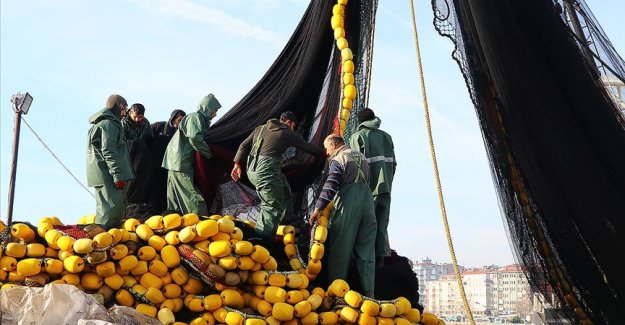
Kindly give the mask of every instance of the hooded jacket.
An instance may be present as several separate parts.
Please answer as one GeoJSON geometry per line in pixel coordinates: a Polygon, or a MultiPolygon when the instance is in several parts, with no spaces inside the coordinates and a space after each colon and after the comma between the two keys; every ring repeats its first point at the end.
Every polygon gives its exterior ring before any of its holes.
{"type": "Polygon", "coordinates": [[[358,130],[351,137],[349,143],[351,148],[364,154],[369,165],[370,187],[374,195],[389,193],[391,192],[392,184],[397,164],[395,158],[394,147],[391,136],[387,133],[379,129],[381,121],[377,116],[374,119],[363,122],[358,126],[358,130]]]}
{"type": "Polygon", "coordinates": [[[104,108],[89,118],[89,122],[93,125],[88,132],[87,155],[87,182],[89,187],[103,186],[106,182],[111,183],[119,181],[128,181],[135,178],[134,171],[130,162],[128,149],[120,119],[108,108],[104,108]]]}
{"type": "Polygon", "coordinates": [[[193,164],[194,160],[193,153],[196,151],[206,158],[211,158],[212,154],[207,143],[204,140],[204,134],[210,125],[213,114],[222,106],[213,94],[209,94],[200,101],[197,112],[190,113],[183,118],[179,125],[178,129],[168,144],[162,163],[162,167],[172,171],[186,172],[189,173],[193,171],[193,164]]]}
{"type": "Polygon", "coordinates": [[[153,135],[173,136],[177,129],[173,124],[174,120],[180,115],[184,115],[186,114],[183,110],[175,109],[171,114],[169,120],[167,121],[156,122],[151,125],[153,135]]]}

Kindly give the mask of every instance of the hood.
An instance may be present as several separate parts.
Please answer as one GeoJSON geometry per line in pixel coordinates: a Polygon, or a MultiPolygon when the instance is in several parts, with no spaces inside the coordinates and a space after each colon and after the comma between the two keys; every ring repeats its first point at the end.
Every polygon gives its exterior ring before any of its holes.
{"type": "Polygon", "coordinates": [[[172,124],[175,119],[176,118],[181,115],[185,116],[187,114],[182,110],[178,109],[174,109],[176,110],[172,111],[171,115],[168,121],[169,126],[170,125],[174,125],[172,124]]]}
{"type": "Polygon", "coordinates": [[[202,99],[198,105],[198,112],[210,121],[212,118],[213,113],[217,111],[221,106],[221,105],[217,99],[215,98],[213,94],[209,94],[202,99]]]}
{"type": "Polygon", "coordinates": [[[266,125],[268,130],[270,131],[274,131],[282,129],[288,128],[288,126],[282,123],[277,119],[271,119],[267,121],[266,125]]]}
{"type": "Polygon", "coordinates": [[[118,121],[120,121],[120,118],[115,115],[109,108],[103,108],[89,118],[89,123],[94,124],[96,124],[101,121],[106,119],[110,119],[118,121]]]}
{"type": "Polygon", "coordinates": [[[362,128],[366,128],[374,130],[380,129],[379,128],[381,124],[381,120],[377,117],[374,118],[374,119],[362,122],[359,126],[358,128],[359,130],[362,128]]]}

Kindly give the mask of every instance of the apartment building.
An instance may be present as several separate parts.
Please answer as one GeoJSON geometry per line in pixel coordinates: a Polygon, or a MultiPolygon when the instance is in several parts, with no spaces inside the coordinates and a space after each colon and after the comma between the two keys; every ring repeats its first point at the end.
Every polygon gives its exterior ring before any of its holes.
{"type": "Polygon", "coordinates": [[[421,304],[428,304],[425,293],[426,288],[426,284],[431,281],[435,281],[440,279],[440,277],[449,274],[453,274],[453,265],[449,263],[433,263],[431,259],[427,258],[421,260],[421,262],[415,261],[413,265],[413,269],[416,274],[419,281],[419,292],[421,295],[421,304]]]}
{"type": "MultiPolygon", "coordinates": [[[[484,318],[507,315],[517,315],[522,319],[532,312],[532,298],[529,285],[519,265],[509,265],[502,267],[493,266],[466,270],[462,272],[462,281],[469,304],[475,318],[484,318]]],[[[426,310],[440,316],[461,316],[466,314],[454,274],[441,275],[438,280],[427,281],[422,292],[422,298],[426,310]]]]}

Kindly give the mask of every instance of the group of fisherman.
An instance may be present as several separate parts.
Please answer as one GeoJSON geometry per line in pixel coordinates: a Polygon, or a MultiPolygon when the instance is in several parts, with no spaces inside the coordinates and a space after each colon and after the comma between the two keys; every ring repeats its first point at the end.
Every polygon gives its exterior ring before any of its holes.
{"type": "MultiPolygon", "coordinates": [[[[291,189],[285,176],[281,171],[281,161],[287,148],[294,147],[311,155],[329,160],[327,178],[317,199],[308,223],[313,224],[329,203],[335,200],[328,235],[328,280],[347,279],[351,263],[356,266],[363,294],[374,297],[375,269],[383,266],[385,257],[390,255],[388,232],[392,183],[396,167],[394,148],[391,135],[379,129],[381,122],[371,109],[366,108],[358,112],[359,126],[347,145],[341,136],[332,133],[325,138],[323,149],[306,141],[296,130],[299,121],[295,113],[287,111],[255,128],[239,146],[230,175],[233,181],[238,182],[245,172],[249,181],[255,188],[261,203],[260,215],[256,219],[255,232],[259,237],[273,238],[280,222],[292,216],[291,189]]],[[[179,110],[173,111],[169,121],[150,124],[144,117],[145,108],[140,104],[133,104],[129,109],[126,101],[121,95],[110,95],[105,107],[90,118],[91,127],[88,134],[87,167],[88,185],[96,190],[96,222],[110,228],[119,226],[125,211],[127,184],[136,177],[130,160],[127,141],[142,141],[156,134],[171,135],[161,166],[167,170],[167,210],[198,214],[202,216],[208,215],[208,208],[201,193],[194,183],[195,152],[209,160],[213,155],[203,136],[222,104],[210,93],[200,101],[197,111],[189,114],[179,110]]]]}

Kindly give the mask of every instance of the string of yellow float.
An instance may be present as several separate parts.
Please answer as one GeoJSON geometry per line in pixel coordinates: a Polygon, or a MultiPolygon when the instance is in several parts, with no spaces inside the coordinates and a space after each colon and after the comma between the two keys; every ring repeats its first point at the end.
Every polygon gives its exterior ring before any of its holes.
{"type": "Polygon", "coordinates": [[[333,15],[331,19],[331,25],[334,32],[334,37],[336,41],[336,45],[341,53],[341,91],[339,116],[339,134],[343,137],[346,128],[357,92],[354,75],[355,66],[353,60],[353,54],[346,37],[344,15],[345,17],[345,7],[348,1],[346,0],[339,0],[333,7],[333,15]]]}

